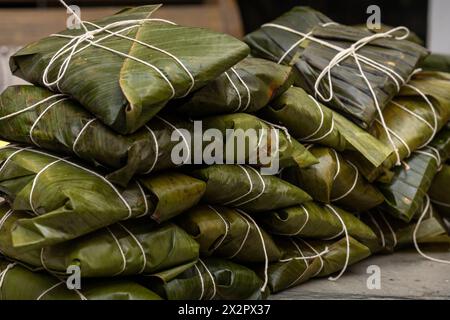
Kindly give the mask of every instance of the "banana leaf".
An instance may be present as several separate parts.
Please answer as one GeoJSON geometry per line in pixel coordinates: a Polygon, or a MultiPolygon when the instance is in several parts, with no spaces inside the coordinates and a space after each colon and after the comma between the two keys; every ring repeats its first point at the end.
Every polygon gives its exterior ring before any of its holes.
{"type": "MultiPolygon", "coordinates": [[[[216,129],[220,131],[223,137],[227,137],[223,152],[228,163],[235,163],[242,164],[249,163],[252,156],[260,163],[260,150],[276,159],[278,168],[294,166],[307,167],[317,162],[317,159],[299,142],[291,138],[288,132],[284,129],[280,130],[274,125],[249,114],[241,113],[231,114],[204,118],[202,121],[203,128],[208,129],[216,129]],[[245,137],[242,133],[251,133],[252,131],[256,133],[257,139],[253,139],[254,144],[251,144],[250,138],[245,140],[243,144],[238,143],[245,137]],[[266,141],[266,150],[260,145],[258,141],[266,141]],[[233,134],[228,133],[228,129],[234,129],[233,134]],[[250,151],[254,151],[253,155],[250,151]]],[[[264,165],[273,167],[275,165],[271,162],[264,165]]]]}
{"type": "Polygon", "coordinates": [[[353,123],[338,113],[320,103],[302,89],[297,87],[292,87],[272,101],[267,107],[260,111],[258,115],[267,120],[281,125],[286,127],[295,139],[304,143],[312,142],[330,147],[338,151],[354,151],[359,153],[373,165],[377,167],[383,163],[393,150],[353,123]]]}
{"type": "Polygon", "coordinates": [[[254,212],[260,212],[293,206],[311,200],[311,197],[305,192],[299,188],[275,176],[261,175],[255,168],[238,165],[214,165],[191,171],[190,174],[194,177],[203,181],[206,183],[206,190],[202,198],[203,202],[210,204],[224,205],[239,208],[245,211],[254,212]]]}
{"type": "Polygon", "coordinates": [[[269,233],[284,236],[306,239],[331,239],[336,238],[342,235],[344,230],[343,223],[349,235],[362,243],[370,242],[378,238],[376,235],[368,226],[355,216],[335,206],[323,205],[310,201],[299,206],[268,212],[258,216],[257,220],[269,233]]]}
{"type": "Polygon", "coordinates": [[[384,211],[408,223],[420,208],[433,180],[439,169],[442,163],[446,161],[450,155],[450,129],[447,125],[433,140],[430,145],[420,150],[414,152],[412,156],[404,161],[404,165],[400,167],[395,167],[392,171],[393,177],[389,183],[378,183],[379,190],[382,192],[385,198],[385,203],[381,206],[384,211]]]}
{"type": "Polygon", "coordinates": [[[375,119],[378,114],[377,104],[382,110],[399,90],[399,85],[406,81],[415,68],[428,53],[423,47],[411,42],[391,37],[379,38],[362,45],[356,45],[359,64],[352,54],[343,57],[336,66],[331,64],[336,55],[362,39],[373,35],[371,31],[335,23],[321,13],[306,7],[295,7],[270,23],[262,25],[261,28],[247,35],[244,40],[251,48],[252,55],[285,64],[295,62],[295,69],[298,73],[295,84],[305,89],[309,93],[315,96],[315,85],[323,99],[328,101],[329,106],[339,111],[362,127],[367,128],[375,119]],[[326,67],[331,65],[330,73],[325,73],[323,78],[319,79],[321,73],[327,71],[326,67]]]}
{"type": "Polygon", "coordinates": [[[80,267],[81,277],[110,277],[118,275],[150,274],[198,260],[199,246],[185,231],[173,224],[169,223],[159,225],[146,218],[134,219],[115,224],[82,237],[44,248],[24,251],[14,248],[11,239],[11,233],[17,220],[32,218],[28,213],[10,210],[9,204],[0,205],[0,252],[5,256],[33,267],[43,268],[53,273],[65,273],[68,267],[74,265],[80,267]]]}
{"type": "Polygon", "coordinates": [[[10,201],[13,210],[29,211],[36,216],[29,219],[18,220],[12,233],[12,242],[15,247],[40,248],[72,239],[122,220],[147,215],[159,222],[165,221],[189,208],[197,203],[205,190],[205,182],[177,172],[168,172],[136,180],[127,189],[119,189],[105,179],[102,175],[68,160],[36,150],[10,146],[0,149],[0,189],[10,201]]]}
{"type": "Polygon", "coordinates": [[[344,159],[336,152],[333,149],[324,147],[311,147],[309,150],[320,162],[307,168],[287,168],[282,171],[281,177],[306,191],[314,200],[325,203],[333,203],[352,212],[362,212],[377,206],[384,201],[383,194],[374,186],[366,181],[359,172],[355,165],[349,161],[344,159]]]}
{"type": "Polygon", "coordinates": [[[179,105],[175,107],[177,112],[190,117],[195,118],[220,114],[224,114],[240,112],[253,113],[259,110],[265,106],[274,98],[283,92],[292,85],[293,79],[290,67],[277,64],[273,62],[263,59],[249,57],[243,60],[231,69],[227,71],[204,87],[195,92],[183,103],[175,103],[179,105]]]}
{"type": "MultiPolygon", "coordinates": [[[[376,167],[371,164],[359,155],[350,155],[353,162],[357,165],[361,172],[369,181],[373,181],[377,178],[380,180],[388,180],[390,176],[378,178],[383,174],[386,174],[386,170],[392,168],[396,163],[398,159],[402,160],[410,156],[412,152],[425,146],[444,126],[450,119],[450,74],[435,72],[420,72],[414,76],[407,86],[403,86],[400,92],[393,101],[389,103],[383,112],[384,120],[391,133],[391,136],[395,145],[398,150],[398,157],[394,152],[385,160],[382,166],[376,167]]],[[[391,145],[385,131],[380,121],[376,121],[368,131],[375,137],[386,145],[391,145]]]]}
{"type": "MultiPolygon", "coordinates": [[[[270,264],[268,268],[268,285],[271,291],[275,293],[303,283],[314,277],[321,277],[328,276],[341,270],[345,267],[345,263],[347,254],[346,240],[342,239],[335,242],[325,241],[306,241],[302,239],[297,239],[284,237],[275,239],[277,244],[283,252],[283,258],[278,262],[270,264]],[[325,251],[326,247],[329,250],[325,251]]],[[[354,264],[366,258],[370,255],[369,249],[351,237],[349,239],[349,254],[347,266],[354,264]]],[[[264,268],[261,267],[256,270],[261,277],[264,275],[264,268]]]]}
{"type": "Polygon", "coordinates": [[[153,13],[159,8],[158,4],[132,8],[127,8],[111,16],[84,25],[91,33],[93,39],[83,39],[85,28],[69,29],[42,39],[26,46],[11,57],[10,66],[13,74],[34,84],[47,87],[68,94],[77,100],[103,122],[118,132],[125,134],[133,133],[153,117],[173,98],[183,97],[191,91],[200,88],[216,78],[248,55],[248,47],[240,41],[232,37],[205,29],[179,26],[164,20],[146,20],[153,18],[153,13]]]}
{"type": "Polygon", "coordinates": [[[237,262],[250,263],[254,262],[275,261],[280,260],[281,254],[278,248],[273,241],[271,236],[264,231],[250,216],[236,210],[225,207],[201,205],[193,208],[184,213],[177,218],[177,223],[199,243],[201,256],[215,256],[230,259],[237,262]]]}
{"type": "Polygon", "coordinates": [[[423,62],[421,65],[421,68],[427,71],[435,71],[446,72],[450,73],[450,56],[448,55],[431,53],[423,62]]]}
{"type": "Polygon", "coordinates": [[[174,278],[164,272],[154,276],[143,278],[143,283],[161,296],[169,300],[240,300],[245,299],[258,300],[267,298],[269,293],[267,289],[261,293],[263,282],[253,271],[248,268],[224,259],[208,258],[200,261],[195,265],[174,278]]]}
{"type": "Polygon", "coordinates": [[[156,293],[135,282],[119,279],[91,279],[87,280],[83,279],[81,283],[81,289],[72,290],[67,288],[66,282],[53,275],[43,273],[33,272],[15,263],[9,263],[1,260],[0,265],[1,284],[0,289],[0,300],[162,300],[156,293]]]}
{"type": "Polygon", "coordinates": [[[450,218],[450,194],[449,190],[450,180],[450,165],[444,164],[441,169],[436,175],[433,180],[430,188],[428,193],[434,206],[441,215],[450,218]]]}
{"type": "MultiPolygon", "coordinates": [[[[447,233],[445,225],[440,217],[432,206],[429,206],[425,215],[418,228],[417,227],[417,221],[411,222],[406,222],[385,214],[379,210],[373,210],[361,216],[362,220],[373,229],[377,236],[377,240],[373,242],[368,242],[367,246],[371,249],[372,253],[382,252],[383,253],[391,253],[400,249],[412,246],[414,242],[413,238],[414,234],[414,230],[417,228],[416,239],[418,244],[443,243],[450,243],[450,238],[447,233]]],[[[421,208],[417,213],[422,214],[425,208],[421,208]]]]}

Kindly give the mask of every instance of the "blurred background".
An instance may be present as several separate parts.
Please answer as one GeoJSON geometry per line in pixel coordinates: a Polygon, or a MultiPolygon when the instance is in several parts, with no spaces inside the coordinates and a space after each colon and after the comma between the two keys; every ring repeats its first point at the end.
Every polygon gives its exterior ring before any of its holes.
{"type": "MultiPolygon", "coordinates": [[[[450,54],[450,42],[447,37],[450,30],[450,1],[446,0],[328,0],[163,0],[157,1],[145,0],[66,0],[67,4],[76,5],[81,8],[81,19],[86,20],[91,20],[114,13],[124,7],[137,5],[161,3],[165,5],[158,11],[157,17],[172,20],[183,25],[206,27],[239,37],[258,28],[260,25],[273,19],[296,5],[304,5],[312,7],[324,13],[336,21],[345,24],[365,24],[369,14],[365,13],[369,5],[378,5],[381,10],[381,23],[393,26],[404,25],[417,34],[428,48],[436,53],[450,54]]],[[[0,0],[0,92],[5,86],[18,82],[9,75],[8,57],[21,46],[55,32],[65,29],[67,17],[66,9],[61,6],[57,0],[0,0]]]]}

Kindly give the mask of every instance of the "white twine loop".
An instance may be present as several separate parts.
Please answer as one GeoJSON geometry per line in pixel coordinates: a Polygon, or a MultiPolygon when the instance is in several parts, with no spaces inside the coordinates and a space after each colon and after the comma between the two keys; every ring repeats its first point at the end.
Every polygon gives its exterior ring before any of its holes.
{"type": "MultiPolygon", "coordinates": [[[[230,67],[231,70],[236,76],[240,82],[244,87],[246,91],[247,95],[247,100],[246,104],[242,110],[242,111],[246,111],[250,105],[251,101],[251,94],[250,90],[248,86],[242,78],[235,69],[236,68],[230,67]]],[[[240,93],[239,95],[240,105],[242,101],[241,100],[240,93]]],[[[233,85],[236,90],[236,86],[232,83],[233,85]]],[[[236,110],[236,111],[240,109],[240,107],[236,110]]],[[[229,77],[230,81],[232,80],[229,77]]]]}
{"type": "MultiPolygon", "coordinates": [[[[356,187],[359,177],[359,172],[355,165],[349,161],[345,161],[354,169],[355,173],[355,177],[353,182],[350,188],[345,192],[341,195],[331,199],[331,202],[333,202],[341,200],[348,196],[354,189],[356,187]]],[[[332,150],[334,151],[337,163],[337,169],[334,177],[334,181],[336,179],[340,172],[340,161],[337,153],[333,148],[332,150]]]]}
{"type": "Polygon", "coordinates": [[[189,163],[189,161],[191,157],[191,150],[190,145],[187,140],[187,138],[183,135],[181,130],[174,125],[172,123],[158,115],[154,116],[159,119],[178,133],[182,139],[186,147],[187,151],[186,157],[183,161],[183,163],[189,163]]]}
{"type": "Polygon", "coordinates": [[[119,250],[119,252],[122,258],[122,268],[113,276],[117,276],[121,274],[126,270],[127,264],[127,260],[125,254],[121,245],[118,239],[115,235],[110,228],[111,227],[106,227],[106,229],[110,234],[117,246],[119,250]]]}
{"type": "Polygon", "coordinates": [[[417,237],[417,233],[423,220],[426,215],[426,214],[430,208],[430,199],[428,195],[425,195],[425,207],[420,217],[415,226],[413,234],[413,242],[416,249],[419,254],[426,259],[436,262],[446,264],[450,264],[450,261],[436,258],[434,258],[424,253],[420,248],[418,244],[417,237]]]}
{"type": "Polygon", "coordinates": [[[130,37],[126,36],[121,33],[140,26],[145,22],[154,21],[168,23],[174,25],[174,23],[163,19],[147,19],[127,20],[117,21],[102,27],[87,21],[82,21],[80,17],[61,0],[60,1],[63,5],[71,11],[84,29],[84,33],[77,36],[73,36],[57,34],[53,34],[52,36],[71,39],[67,43],[58,50],[52,57],[44,70],[42,77],[42,81],[44,85],[50,88],[55,84],[60,92],[59,83],[62,79],[67,71],[71,61],[74,55],[91,46],[103,49],[118,55],[140,63],[147,66],[157,72],[164,80],[170,88],[172,93],[170,99],[174,97],[176,93],[174,86],[164,73],[156,66],[148,62],[100,44],[98,43],[113,36],[119,37],[139,44],[148,48],[164,54],[175,60],[186,73],[190,79],[191,85],[183,96],[187,96],[191,91],[195,85],[195,80],[192,74],[179,58],[165,50],[130,37]],[[49,72],[58,59],[62,58],[66,53],[70,53],[63,60],[59,67],[56,79],[51,82],[48,78],[49,72]],[[105,32],[109,34],[94,41],[95,36],[105,32]],[[109,30],[122,26],[126,27],[116,32],[109,30]],[[97,28],[93,30],[87,29],[86,24],[97,28]],[[89,43],[83,47],[78,49],[85,42],[89,43]]]}
{"type": "MultiPolygon", "coordinates": [[[[234,204],[234,206],[242,206],[246,204],[256,200],[260,198],[264,193],[266,188],[266,185],[264,179],[260,173],[255,169],[254,168],[249,166],[248,168],[254,171],[261,182],[262,186],[261,191],[255,196],[251,198],[237,204],[234,204]]],[[[251,189],[253,189],[253,184],[251,184],[251,189]]]]}
{"type": "MultiPolygon", "coordinates": [[[[217,289],[214,276],[212,274],[208,268],[207,267],[205,263],[200,259],[198,261],[200,262],[206,271],[212,282],[213,288],[213,293],[209,300],[213,300],[215,297],[217,293],[217,289]]],[[[201,275],[201,279],[204,284],[203,279],[203,277],[201,275]]],[[[203,293],[202,296],[203,298],[203,293]]]]}
{"type": "Polygon", "coordinates": [[[154,132],[148,125],[144,125],[144,126],[148,131],[151,135],[154,141],[155,147],[155,156],[153,162],[151,166],[144,174],[148,174],[152,172],[159,158],[159,144],[156,136],[154,132]]]}
{"type": "Polygon", "coordinates": [[[0,294],[2,294],[2,289],[7,272],[16,266],[18,264],[15,262],[7,265],[5,269],[0,273],[0,294]]]}
{"type": "Polygon", "coordinates": [[[79,154],[76,149],[78,143],[80,139],[83,135],[86,130],[91,124],[97,120],[96,118],[92,118],[94,119],[90,119],[82,128],[79,132],[74,141],[72,145],[72,150],[74,153],[76,155],[81,158],[82,158],[79,154]]]}
{"type": "Polygon", "coordinates": [[[147,265],[147,258],[145,250],[140,242],[134,234],[127,228],[122,224],[120,223],[117,224],[128,233],[132,238],[138,246],[141,252],[142,258],[142,266],[138,273],[141,274],[144,272],[147,265]]]}
{"type": "Polygon", "coordinates": [[[212,210],[215,213],[215,215],[216,213],[223,223],[225,227],[225,232],[219,242],[211,249],[211,253],[213,253],[215,251],[222,245],[223,241],[227,238],[229,231],[230,228],[229,225],[225,219],[219,211],[213,207],[209,205],[208,204],[208,208],[212,210]]]}
{"type": "Polygon", "coordinates": [[[137,179],[135,182],[139,189],[143,199],[144,203],[145,211],[140,215],[136,216],[136,218],[140,218],[149,214],[149,207],[147,197],[142,186],[141,185],[137,179]]]}
{"type": "Polygon", "coordinates": [[[320,267],[314,275],[311,276],[314,277],[318,275],[323,269],[324,265],[324,261],[322,257],[316,249],[306,241],[303,239],[298,239],[300,240],[307,246],[316,254],[317,254],[320,262],[320,267]]]}
{"type": "Polygon", "coordinates": [[[396,234],[394,230],[388,220],[385,216],[384,213],[380,212],[379,213],[380,215],[383,220],[387,226],[392,235],[392,238],[394,242],[393,244],[393,248],[395,248],[397,246],[398,242],[396,234]]]}
{"type": "Polygon", "coordinates": [[[238,104],[236,108],[232,111],[235,112],[239,111],[242,105],[242,98],[240,93],[237,87],[229,75],[227,71],[224,73],[226,77],[232,86],[237,95],[238,99],[238,104]]]}
{"type": "Polygon", "coordinates": [[[440,154],[440,152],[435,148],[431,146],[427,146],[427,148],[434,152],[432,153],[422,150],[416,150],[415,153],[416,153],[428,156],[434,159],[436,162],[439,169],[438,169],[439,171],[442,165],[442,160],[440,154]]]}
{"type": "Polygon", "coordinates": [[[380,226],[376,220],[373,216],[371,212],[369,212],[367,213],[370,219],[379,232],[381,240],[382,246],[382,248],[385,248],[386,246],[385,238],[384,233],[380,226]]]}

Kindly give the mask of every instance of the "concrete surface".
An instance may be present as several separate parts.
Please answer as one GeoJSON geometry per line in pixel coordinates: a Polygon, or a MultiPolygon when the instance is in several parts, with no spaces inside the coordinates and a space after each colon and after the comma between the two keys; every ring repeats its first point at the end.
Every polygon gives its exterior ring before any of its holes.
{"type": "MultiPolygon", "coordinates": [[[[313,279],[301,285],[271,296],[270,299],[450,299],[450,264],[443,264],[427,260],[414,251],[410,250],[396,253],[391,255],[380,255],[371,257],[349,268],[341,278],[335,282],[330,281],[326,278],[318,279],[313,279]],[[373,274],[366,271],[371,264],[379,266],[381,275],[380,279],[381,289],[367,289],[367,279],[373,274]]],[[[450,253],[426,253],[433,257],[450,260],[450,253]]]]}

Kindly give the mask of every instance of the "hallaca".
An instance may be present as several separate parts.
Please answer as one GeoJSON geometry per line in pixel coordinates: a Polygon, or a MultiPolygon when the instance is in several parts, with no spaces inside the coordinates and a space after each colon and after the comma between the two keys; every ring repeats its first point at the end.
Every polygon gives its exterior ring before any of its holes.
{"type": "Polygon", "coordinates": [[[346,233],[363,244],[377,239],[376,235],[368,226],[355,216],[335,206],[329,205],[324,205],[310,201],[298,206],[267,212],[258,216],[257,220],[269,233],[281,236],[287,236],[305,239],[329,239],[338,238],[342,236],[346,233]]]}
{"type": "Polygon", "coordinates": [[[253,168],[249,166],[235,165],[213,165],[201,169],[197,169],[190,172],[192,176],[205,182],[206,184],[206,190],[201,200],[207,203],[234,207],[251,212],[260,212],[297,205],[312,199],[308,194],[301,189],[275,176],[263,175],[253,168]]]}
{"type": "Polygon", "coordinates": [[[373,253],[381,252],[390,253],[394,251],[414,245],[420,251],[419,244],[439,244],[443,243],[450,244],[450,238],[447,233],[444,223],[435,210],[426,200],[417,213],[422,219],[418,221],[405,222],[386,214],[379,210],[375,210],[368,212],[361,216],[364,222],[371,227],[377,236],[377,241],[365,243],[373,253]]]}
{"type": "Polygon", "coordinates": [[[127,8],[113,15],[93,22],[81,21],[80,28],[69,29],[42,39],[24,47],[11,57],[10,64],[13,74],[35,84],[70,95],[78,101],[104,123],[122,134],[133,133],[158,113],[171,99],[183,97],[218,77],[248,55],[249,49],[244,43],[230,36],[214,32],[204,28],[185,27],[166,20],[152,17],[159,5],[150,5],[133,8],[127,8]]]}
{"type": "Polygon", "coordinates": [[[353,212],[362,212],[377,206],[384,201],[383,194],[374,186],[367,182],[353,163],[342,158],[334,149],[323,147],[316,147],[312,146],[309,150],[320,162],[307,168],[287,168],[282,171],[281,177],[306,191],[314,200],[326,203],[333,203],[346,209],[353,212]]]}
{"type": "MultiPolygon", "coordinates": [[[[221,133],[221,136],[226,137],[226,143],[223,147],[223,154],[228,163],[249,164],[258,164],[265,167],[275,167],[273,162],[276,160],[276,166],[280,168],[294,166],[307,167],[312,164],[317,163],[317,159],[300,143],[294,139],[292,139],[286,130],[252,115],[243,113],[232,114],[202,118],[203,128],[216,130],[221,133]],[[230,133],[230,129],[235,130],[230,133]]],[[[271,172],[272,175],[277,172],[271,172]]]]}
{"type": "Polygon", "coordinates": [[[450,217],[450,193],[448,189],[450,182],[450,165],[444,164],[441,169],[436,175],[433,180],[430,188],[428,193],[434,206],[440,214],[446,217],[450,217]]]}
{"type": "MultiPolygon", "coordinates": [[[[362,159],[358,154],[353,162],[370,181],[373,181],[386,171],[395,165],[399,165],[402,160],[408,157],[416,150],[422,148],[431,142],[436,135],[450,119],[450,74],[433,72],[420,72],[415,75],[408,84],[404,85],[399,93],[386,107],[383,112],[384,121],[391,135],[395,148],[395,152],[378,168],[369,163],[366,159],[362,159]]],[[[385,144],[389,144],[390,139],[386,134],[384,126],[379,119],[376,119],[373,125],[368,130],[372,135],[385,144]]],[[[350,156],[354,159],[354,154],[350,156]]],[[[381,179],[386,179],[386,177],[381,177],[381,179]]]]}
{"type": "MultiPolygon", "coordinates": [[[[283,252],[283,257],[277,262],[269,264],[267,271],[268,281],[268,286],[272,292],[277,292],[303,283],[312,278],[328,276],[340,271],[339,275],[330,278],[330,280],[337,280],[345,271],[347,267],[360,261],[371,255],[369,248],[368,248],[349,236],[348,245],[345,238],[337,241],[307,241],[299,239],[283,237],[275,239],[277,244],[283,252]]],[[[264,268],[260,267],[257,272],[262,278],[265,272],[264,268]]]]}
{"type": "Polygon", "coordinates": [[[82,280],[81,289],[68,289],[65,281],[53,275],[44,273],[33,272],[15,263],[9,263],[5,261],[0,261],[0,300],[161,300],[161,297],[152,291],[137,283],[123,279],[96,279],[82,280]]]}
{"type": "Polygon", "coordinates": [[[33,267],[44,269],[52,273],[65,274],[69,266],[79,266],[81,277],[110,277],[120,275],[150,274],[187,264],[197,260],[199,253],[199,245],[185,232],[174,224],[168,223],[159,225],[146,217],[121,222],[78,238],[48,247],[23,251],[15,248],[11,241],[11,233],[17,220],[25,220],[32,217],[28,213],[10,210],[6,203],[0,206],[0,252],[7,257],[33,267]]]}
{"type": "Polygon", "coordinates": [[[146,277],[142,281],[147,286],[164,298],[171,300],[240,300],[245,299],[256,300],[265,299],[269,294],[268,290],[261,291],[264,282],[250,269],[246,267],[227,260],[214,258],[208,258],[201,260],[189,269],[173,278],[171,273],[160,273],[154,276],[146,277]]]}
{"type": "Polygon", "coordinates": [[[177,223],[199,243],[201,256],[215,256],[224,258],[239,262],[247,263],[273,261],[279,260],[281,256],[279,249],[273,241],[271,236],[258,225],[252,217],[243,211],[220,206],[201,205],[190,209],[177,218],[177,223]]]}
{"type": "Polygon", "coordinates": [[[346,118],[319,102],[313,97],[309,95],[301,88],[295,87],[291,87],[258,113],[262,118],[287,128],[290,134],[296,139],[304,143],[313,143],[328,146],[340,152],[345,151],[352,151],[357,152],[375,167],[380,166],[389,156],[394,151],[389,146],[378,140],[369,133],[362,129],[346,118]]]}
{"type": "Polygon", "coordinates": [[[285,64],[294,63],[297,73],[296,84],[352,119],[363,128],[368,128],[385,106],[400,89],[400,86],[406,82],[413,71],[428,53],[425,48],[404,39],[409,35],[409,30],[404,27],[395,28],[383,33],[373,33],[369,30],[338,24],[319,12],[307,7],[295,7],[270,23],[263,24],[261,28],[247,35],[244,40],[251,48],[252,55],[285,64]]]}
{"type": "Polygon", "coordinates": [[[176,112],[194,118],[222,114],[242,112],[249,113],[253,113],[264,107],[273,99],[290,87],[293,82],[292,71],[291,67],[277,64],[273,62],[263,59],[249,57],[243,60],[204,87],[198,90],[186,98],[186,102],[178,101],[174,101],[176,112]]]}
{"type": "Polygon", "coordinates": [[[146,216],[160,222],[165,221],[191,207],[199,201],[205,189],[205,182],[180,173],[168,172],[133,181],[126,189],[118,188],[108,181],[100,174],[70,160],[29,148],[7,146],[0,150],[0,191],[4,193],[11,203],[12,210],[29,211],[35,217],[18,220],[12,233],[12,242],[15,247],[39,248],[72,239],[125,219],[146,216]]]}

